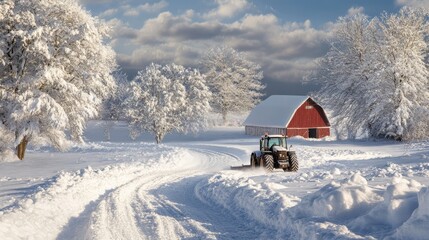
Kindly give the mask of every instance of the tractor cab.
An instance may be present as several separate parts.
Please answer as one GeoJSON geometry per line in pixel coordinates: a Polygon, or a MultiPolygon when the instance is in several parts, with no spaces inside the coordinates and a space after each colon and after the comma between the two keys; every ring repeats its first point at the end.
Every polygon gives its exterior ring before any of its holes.
{"type": "Polygon", "coordinates": [[[260,151],[263,152],[270,151],[272,152],[273,151],[273,147],[278,146],[284,148],[286,151],[287,147],[287,143],[286,136],[282,135],[265,135],[261,137],[260,142],[260,151]]]}

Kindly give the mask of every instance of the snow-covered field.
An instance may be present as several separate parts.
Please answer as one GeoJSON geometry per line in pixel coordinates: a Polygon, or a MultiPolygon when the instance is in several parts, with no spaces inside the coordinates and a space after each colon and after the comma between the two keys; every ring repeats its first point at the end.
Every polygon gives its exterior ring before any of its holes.
{"type": "Polygon", "coordinates": [[[163,145],[155,145],[151,136],[144,136],[134,141],[130,140],[125,124],[117,124],[112,131],[110,143],[103,141],[103,131],[100,122],[91,122],[86,133],[87,144],[73,147],[69,152],[61,153],[48,148],[30,149],[22,162],[0,162],[0,239],[224,239],[429,239],[429,142],[402,143],[387,141],[311,141],[297,138],[289,139],[300,160],[300,170],[296,173],[277,171],[267,174],[263,170],[245,171],[230,170],[231,165],[248,164],[250,152],[258,147],[258,138],[243,135],[243,128],[216,128],[198,136],[167,135],[163,145]]]}

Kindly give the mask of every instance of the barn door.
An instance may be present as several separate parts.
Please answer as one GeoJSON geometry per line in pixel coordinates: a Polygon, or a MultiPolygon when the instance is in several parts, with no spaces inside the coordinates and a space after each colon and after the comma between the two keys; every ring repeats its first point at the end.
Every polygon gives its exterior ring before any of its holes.
{"type": "Polygon", "coordinates": [[[317,129],[316,128],[313,128],[309,129],[309,138],[317,138],[317,129]]]}

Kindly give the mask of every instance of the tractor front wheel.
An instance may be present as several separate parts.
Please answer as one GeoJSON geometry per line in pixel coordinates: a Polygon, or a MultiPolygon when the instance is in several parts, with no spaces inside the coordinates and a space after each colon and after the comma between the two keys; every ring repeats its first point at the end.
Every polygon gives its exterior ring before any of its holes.
{"type": "Polygon", "coordinates": [[[252,169],[255,168],[256,168],[256,160],[255,155],[252,154],[250,160],[250,164],[252,169]]]}
{"type": "Polygon", "coordinates": [[[265,170],[268,172],[272,172],[274,168],[274,160],[272,155],[267,155],[269,154],[265,155],[264,156],[264,162],[265,170]]]}
{"type": "Polygon", "coordinates": [[[295,152],[290,152],[289,155],[289,171],[294,171],[294,172],[298,171],[299,167],[298,163],[298,159],[295,152]]]}

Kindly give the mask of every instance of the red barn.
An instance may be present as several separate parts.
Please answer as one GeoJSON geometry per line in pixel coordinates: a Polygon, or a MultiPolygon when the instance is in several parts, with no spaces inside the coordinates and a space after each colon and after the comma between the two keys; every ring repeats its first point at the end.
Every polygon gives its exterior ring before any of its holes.
{"type": "Polygon", "coordinates": [[[322,107],[309,97],[307,96],[299,96],[273,95],[263,101],[255,107],[244,122],[245,128],[245,134],[259,136],[266,133],[271,134],[285,134],[289,137],[296,136],[302,136],[305,138],[322,138],[330,135],[330,124],[322,107]]]}

